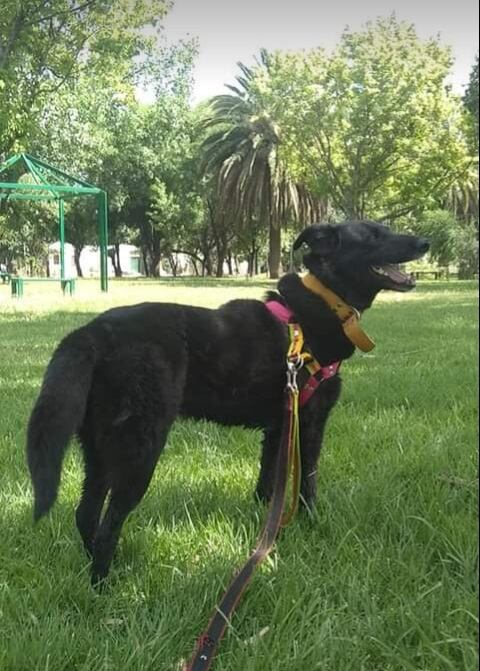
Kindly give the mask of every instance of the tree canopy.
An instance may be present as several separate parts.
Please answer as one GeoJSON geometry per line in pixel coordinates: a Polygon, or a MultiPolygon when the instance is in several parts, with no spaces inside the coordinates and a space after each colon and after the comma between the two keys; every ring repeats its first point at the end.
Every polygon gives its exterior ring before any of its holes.
{"type": "MultiPolygon", "coordinates": [[[[139,246],[147,275],[158,275],[163,267],[176,274],[179,252],[188,256],[194,272],[220,275],[246,261],[251,274],[263,267],[278,276],[293,232],[313,221],[371,217],[410,229],[421,228],[438,234],[437,263],[450,258],[474,273],[478,256],[478,55],[462,99],[447,85],[452,63],[451,51],[437,38],[421,39],[412,25],[400,22],[393,16],[377,19],[356,32],[347,28],[331,53],[321,48],[299,52],[260,52],[252,65],[239,63],[237,78],[228,85],[228,92],[194,107],[190,102],[197,47],[195,39],[168,44],[162,31],[162,20],[173,4],[167,0],[139,0],[117,3],[107,0],[27,0],[20,2],[4,0],[0,17],[0,160],[15,150],[28,150],[108,191],[111,255],[117,274],[121,274],[119,246],[124,241],[139,246]],[[150,102],[141,102],[140,89],[148,90],[150,102]]],[[[24,262],[44,256],[47,243],[55,240],[56,232],[48,205],[6,207],[0,203],[0,257],[24,262]]],[[[81,249],[94,242],[95,204],[78,201],[67,207],[67,238],[73,245],[79,274],[81,249]]]]}
{"type": "Polygon", "coordinates": [[[439,193],[447,189],[459,171],[467,154],[462,109],[457,98],[445,87],[452,60],[450,51],[436,39],[422,41],[417,37],[414,27],[390,17],[369,24],[360,32],[345,31],[337,48],[330,55],[320,49],[306,53],[278,53],[275,57],[275,76],[268,81],[262,79],[258,84],[264,96],[269,96],[271,113],[287,129],[286,150],[292,163],[318,196],[328,198],[332,207],[348,218],[370,217],[391,220],[432,205],[439,193]]]}
{"type": "Polygon", "coordinates": [[[113,65],[117,68],[120,62],[133,71],[137,67],[136,56],[143,52],[148,53],[152,49],[153,39],[140,30],[149,24],[153,30],[166,12],[170,3],[163,0],[136,0],[132,2],[119,3],[112,0],[52,0],[48,2],[35,0],[3,0],[0,18],[0,148],[4,156],[14,149],[18,143],[29,139],[35,121],[41,116],[45,101],[62,88],[65,83],[73,80],[84,70],[92,75],[108,73],[113,65]]]}

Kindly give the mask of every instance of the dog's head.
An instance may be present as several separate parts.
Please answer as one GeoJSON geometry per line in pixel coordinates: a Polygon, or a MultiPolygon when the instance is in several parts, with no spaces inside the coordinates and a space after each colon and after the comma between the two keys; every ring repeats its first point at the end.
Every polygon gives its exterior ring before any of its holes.
{"type": "Polygon", "coordinates": [[[308,248],[308,252],[304,254],[303,261],[308,270],[352,305],[361,310],[370,306],[377,293],[383,289],[403,292],[411,290],[415,285],[415,280],[400,269],[399,264],[421,258],[430,248],[427,240],[413,235],[397,234],[384,225],[370,221],[360,221],[334,225],[314,225],[307,228],[300,234],[294,244],[294,250],[299,249],[304,243],[308,248]]]}

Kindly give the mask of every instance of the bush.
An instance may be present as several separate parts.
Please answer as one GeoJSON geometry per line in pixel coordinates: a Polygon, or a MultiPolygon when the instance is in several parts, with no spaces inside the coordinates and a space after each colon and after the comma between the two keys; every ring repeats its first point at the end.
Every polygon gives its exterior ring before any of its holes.
{"type": "Polygon", "coordinates": [[[473,222],[464,222],[457,225],[455,240],[455,254],[457,259],[458,269],[458,275],[459,279],[472,279],[478,273],[479,263],[479,247],[478,226],[473,222]]]}
{"type": "Polygon", "coordinates": [[[414,227],[416,233],[429,239],[431,244],[430,255],[431,260],[440,266],[457,265],[459,270],[459,277],[463,279],[472,279],[478,271],[479,255],[478,225],[476,222],[457,219],[451,211],[439,209],[425,212],[421,219],[417,221],[414,227]]]}

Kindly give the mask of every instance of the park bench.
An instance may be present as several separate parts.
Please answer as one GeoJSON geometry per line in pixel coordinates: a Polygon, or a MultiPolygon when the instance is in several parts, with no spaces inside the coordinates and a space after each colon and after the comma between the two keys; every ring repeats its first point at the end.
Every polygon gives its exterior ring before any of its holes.
{"type": "Polygon", "coordinates": [[[440,269],[418,270],[413,272],[416,279],[431,278],[435,280],[444,279],[454,279],[458,277],[458,272],[450,270],[447,268],[438,268],[440,269]]]}
{"type": "Polygon", "coordinates": [[[441,279],[442,277],[447,278],[448,276],[447,272],[443,269],[433,269],[429,270],[414,271],[414,275],[416,279],[419,279],[431,277],[435,280],[441,279]]]}
{"type": "Polygon", "coordinates": [[[2,281],[2,284],[7,284],[9,283],[11,279],[11,275],[10,273],[1,271],[0,273],[0,277],[2,281]]]}
{"type": "Polygon", "coordinates": [[[19,298],[23,297],[24,293],[24,284],[27,282],[54,282],[59,283],[64,294],[68,292],[71,297],[75,291],[75,278],[60,280],[57,278],[49,278],[19,277],[11,277],[11,293],[12,297],[19,298]]]}

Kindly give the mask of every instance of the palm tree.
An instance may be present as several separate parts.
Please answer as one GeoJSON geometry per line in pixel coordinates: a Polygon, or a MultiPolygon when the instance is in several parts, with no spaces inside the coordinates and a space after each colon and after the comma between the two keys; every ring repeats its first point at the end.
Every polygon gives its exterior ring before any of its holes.
{"type": "Polygon", "coordinates": [[[455,181],[451,185],[447,196],[446,203],[447,207],[451,210],[458,219],[465,221],[476,221],[478,226],[479,210],[479,192],[478,169],[478,156],[468,158],[464,169],[462,173],[456,177],[455,181]]]}
{"type": "Polygon", "coordinates": [[[232,94],[215,96],[210,103],[212,113],[205,125],[210,132],[202,144],[204,174],[213,175],[217,183],[219,198],[223,208],[223,214],[236,224],[247,223],[257,217],[269,231],[269,253],[268,262],[270,277],[275,278],[279,276],[281,261],[281,228],[291,221],[300,221],[306,225],[322,215],[322,204],[314,198],[305,186],[294,181],[290,176],[280,151],[280,130],[256,94],[254,88],[256,74],[261,67],[270,72],[270,58],[268,52],[263,50],[253,69],[238,63],[242,74],[237,77],[238,86],[228,86],[232,94]]]}
{"type": "Polygon", "coordinates": [[[456,246],[458,255],[458,279],[472,279],[478,271],[479,216],[479,192],[478,169],[478,156],[466,159],[464,170],[459,174],[451,185],[444,204],[453,214],[457,222],[456,246]]]}

